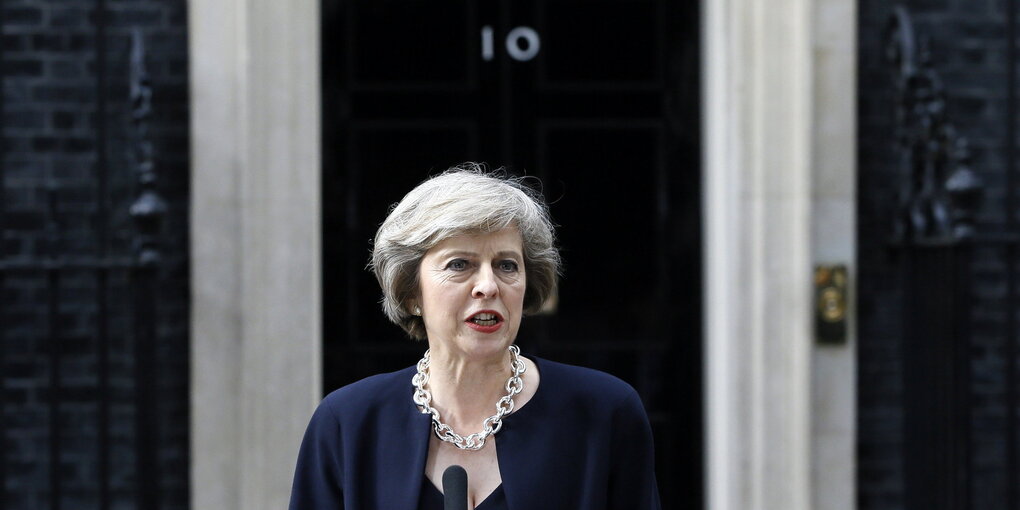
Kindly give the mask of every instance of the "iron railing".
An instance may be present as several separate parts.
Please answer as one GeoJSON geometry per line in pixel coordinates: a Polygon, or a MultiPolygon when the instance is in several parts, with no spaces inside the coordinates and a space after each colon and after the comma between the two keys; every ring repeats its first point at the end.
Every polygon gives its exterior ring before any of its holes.
{"type": "Polygon", "coordinates": [[[975,254],[980,250],[1001,250],[1006,262],[1003,271],[1005,321],[998,330],[1003,336],[1006,365],[1004,391],[1006,460],[1003,465],[1005,509],[1018,510],[1017,423],[1017,322],[1018,302],[1014,268],[1020,237],[1016,222],[1015,170],[1016,69],[1016,1],[1009,1],[1008,91],[1005,224],[979,227],[976,220],[984,185],[970,166],[970,155],[965,138],[959,135],[947,115],[945,86],[934,68],[928,39],[917,36],[907,9],[897,6],[885,30],[885,51],[894,72],[896,99],[896,143],[899,150],[902,186],[893,219],[893,248],[900,265],[903,323],[903,439],[904,501],[908,509],[962,510],[980,507],[976,504],[973,412],[978,403],[972,394],[976,375],[972,370],[976,329],[973,300],[975,254]]]}
{"type": "MultiPolygon", "coordinates": [[[[134,413],[132,454],[116,458],[133,458],[133,489],[127,497],[135,499],[135,508],[150,510],[159,508],[158,419],[156,344],[157,278],[161,265],[160,230],[166,207],[156,188],[157,176],[153,145],[148,130],[150,118],[152,89],[145,67],[145,49],[140,31],[133,32],[130,59],[130,91],[134,177],[137,194],[132,203],[111,203],[111,178],[124,182],[126,176],[112,176],[109,156],[107,30],[105,0],[97,0],[95,12],[95,134],[94,197],[96,250],[80,256],[65,247],[65,235],[59,217],[61,183],[55,179],[49,179],[45,250],[29,255],[12,256],[0,250],[0,289],[6,290],[11,277],[43,277],[46,321],[39,332],[46,343],[47,388],[38,388],[46,400],[48,426],[48,486],[42,491],[50,509],[66,507],[67,462],[65,458],[67,430],[95,429],[94,458],[87,461],[97,483],[90,496],[101,510],[124,504],[123,497],[114,494],[111,464],[114,458],[111,409],[127,400],[134,413]],[[94,310],[95,386],[87,391],[68,387],[63,369],[70,356],[63,332],[62,310],[67,306],[81,306],[81,296],[65,302],[66,281],[86,272],[94,277],[94,310]],[[113,358],[128,359],[133,368],[132,397],[118,396],[111,382],[113,358]],[[135,226],[130,250],[114,250],[111,233],[117,215],[126,211],[135,226]],[[79,405],[84,401],[95,406],[95,423],[70,423],[63,413],[70,402],[79,405]],[[128,321],[127,338],[121,338],[112,332],[111,321],[128,321]],[[113,310],[126,310],[126,317],[117,317],[113,310]],[[127,291],[111,295],[110,288],[127,291]]],[[[12,303],[6,300],[0,314],[0,366],[7,367],[10,362],[7,346],[27,340],[17,337],[19,330],[8,327],[12,303]]],[[[13,376],[6,370],[0,372],[0,438],[7,439],[12,418],[18,413],[7,396],[13,376]]],[[[7,457],[0,460],[0,510],[6,510],[11,488],[7,457]]],[[[0,201],[0,232],[6,233],[7,204],[0,201]]],[[[0,157],[0,183],[6,184],[4,166],[0,157]]],[[[19,486],[25,491],[35,491],[39,488],[19,486]]],[[[5,58],[0,52],[0,69],[5,58]]]]}

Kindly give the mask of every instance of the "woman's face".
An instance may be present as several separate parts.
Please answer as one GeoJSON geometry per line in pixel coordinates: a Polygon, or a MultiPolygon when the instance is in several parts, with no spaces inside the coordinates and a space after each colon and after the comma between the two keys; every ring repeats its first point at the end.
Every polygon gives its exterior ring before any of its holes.
{"type": "Polygon", "coordinates": [[[467,234],[447,238],[425,253],[419,269],[420,297],[417,303],[421,309],[430,346],[433,350],[448,351],[449,355],[483,359],[502,355],[515,338],[521,321],[526,282],[521,236],[517,228],[510,227],[493,233],[467,234]]]}

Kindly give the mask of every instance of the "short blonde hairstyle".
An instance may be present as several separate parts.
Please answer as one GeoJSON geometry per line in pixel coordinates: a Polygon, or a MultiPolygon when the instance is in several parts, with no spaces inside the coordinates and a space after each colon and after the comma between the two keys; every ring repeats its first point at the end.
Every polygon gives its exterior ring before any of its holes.
{"type": "Polygon", "coordinates": [[[370,267],[379,282],[383,293],[382,308],[388,319],[401,327],[414,339],[426,339],[426,332],[422,317],[414,315],[407,304],[419,297],[419,264],[428,250],[447,238],[467,233],[490,233],[515,225],[522,236],[526,282],[524,313],[536,313],[555,292],[561,261],[555,242],[554,227],[541,193],[525,184],[521,178],[508,177],[501,169],[488,173],[481,164],[467,163],[452,168],[421,183],[394,205],[375,236],[370,267]]]}

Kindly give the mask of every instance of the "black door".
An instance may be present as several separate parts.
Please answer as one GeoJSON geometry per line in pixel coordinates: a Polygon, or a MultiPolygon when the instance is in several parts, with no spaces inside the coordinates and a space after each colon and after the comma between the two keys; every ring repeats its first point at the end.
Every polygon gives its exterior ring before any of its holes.
{"type": "Polygon", "coordinates": [[[699,111],[698,88],[698,7],[696,2],[640,1],[472,1],[450,2],[325,0],[323,10],[325,387],[328,391],[371,374],[411,366],[425,349],[386,321],[378,304],[380,292],[374,278],[365,270],[371,239],[390,206],[424,178],[463,161],[478,161],[541,178],[558,228],[566,268],[554,315],[526,318],[517,341],[526,353],[605,370],[633,384],[645,400],[656,438],[659,485],[665,508],[701,508],[702,460],[699,111]]]}

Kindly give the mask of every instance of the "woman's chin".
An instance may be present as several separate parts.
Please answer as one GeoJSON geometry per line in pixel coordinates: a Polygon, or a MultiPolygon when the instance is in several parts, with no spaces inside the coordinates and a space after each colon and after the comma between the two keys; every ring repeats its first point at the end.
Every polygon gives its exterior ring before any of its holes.
{"type": "Polygon", "coordinates": [[[508,324],[503,324],[503,327],[493,332],[479,331],[466,325],[462,326],[459,330],[448,336],[429,335],[429,343],[434,353],[444,351],[451,355],[467,358],[478,361],[488,361],[505,356],[508,347],[513,344],[516,333],[516,328],[507,328],[508,324]]]}
{"type": "Polygon", "coordinates": [[[482,334],[472,331],[468,331],[458,339],[458,345],[461,350],[472,357],[486,358],[503,355],[508,347],[513,343],[513,337],[507,334],[482,334]]]}

